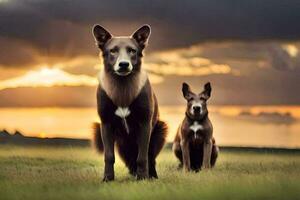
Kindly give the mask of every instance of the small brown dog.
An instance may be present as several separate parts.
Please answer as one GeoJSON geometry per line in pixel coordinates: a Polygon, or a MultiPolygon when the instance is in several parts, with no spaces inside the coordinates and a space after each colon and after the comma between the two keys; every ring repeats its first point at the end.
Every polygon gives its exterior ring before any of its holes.
{"type": "Polygon", "coordinates": [[[204,89],[200,94],[193,93],[187,83],[183,83],[182,87],[183,97],[187,100],[187,104],[186,115],[183,121],[180,125],[174,140],[173,146],[173,150],[176,156],[180,161],[180,167],[184,167],[185,171],[189,171],[192,170],[198,172],[202,168],[210,168],[215,165],[218,154],[218,148],[213,137],[213,128],[211,122],[208,117],[207,101],[211,95],[211,86],[209,82],[205,84],[204,89]]]}

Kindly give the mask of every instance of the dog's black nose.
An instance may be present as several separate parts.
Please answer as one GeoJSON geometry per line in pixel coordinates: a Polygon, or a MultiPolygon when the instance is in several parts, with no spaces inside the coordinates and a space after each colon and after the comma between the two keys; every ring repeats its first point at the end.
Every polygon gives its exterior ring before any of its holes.
{"type": "Polygon", "coordinates": [[[200,106],[194,106],[193,108],[194,112],[199,113],[201,108],[200,106]]]}
{"type": "Polygon", "coordinates": [[[123,70],[124,70],[128,69],[129,65],[129,63],[127,62],[120,62],[119,65],[120,69],[123,70]]]}

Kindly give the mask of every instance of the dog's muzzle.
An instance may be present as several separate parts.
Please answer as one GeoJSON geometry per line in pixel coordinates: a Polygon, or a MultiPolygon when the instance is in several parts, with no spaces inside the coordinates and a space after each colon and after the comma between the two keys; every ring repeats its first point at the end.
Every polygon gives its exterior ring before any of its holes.
{"type": "Polygon", "coordinates": [[[130,74],[132,70],[132,67],[131,67],[129,62],[120,62],[118,66],[118,69],[116,70],[116,74],[122,76],[126,76],[130,74]]]}
{"type": "Polygon", "coordinates": [[[202,106],[199,104],[197,103],[193,105],[192,106],[190,111],[192,115],[200,115],[202,112],[202,106]]]}
{"type": "Polygon", "coordinates": [[[193,110],[195,114],[196,112],[198,115],[201,111],[201,107],[199,106],[193,106],[193,110]]]}

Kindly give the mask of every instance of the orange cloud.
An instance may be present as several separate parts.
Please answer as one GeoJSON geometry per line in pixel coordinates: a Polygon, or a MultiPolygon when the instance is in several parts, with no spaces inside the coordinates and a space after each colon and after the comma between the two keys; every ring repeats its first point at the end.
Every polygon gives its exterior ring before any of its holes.
{"type": "Polygon", "coordinates": [[[288,53],[290,57],[294,58],[297,57],[297,56],[299,52],[298,47],[296,45],[292,44],[285,44],[283,45],[282,46],[283,50],[284,50],[288,53]]]}
{"type": "MultiPolygon", "coordinates": [[[[15,78],[0,81],[0,90],[7,88],[28,87],[43,87],[60,86],[64,85],[65,86],[79,86],[83,85],[88,86],[98,86],[98,81],[96,77],[85,75],[76,75],[68,73],[61,69],[57,68],[52,68],[44,67],[37,70],[33,70],[29,71],[23,75],[15,78]]],[[[154,84],[162,82],[163,78],[154,74],[149,74],[150,81],[154,84]]]]}
{"type": "Polygon", "coordinates": [[[210,59],[199,56],[203,49],[199,46],[192,46],[188,48],[178,49],[156,53],[149,55],[149,59],[146,60],[145,66],[147,70],[156,74],[164,75],[195,76],[200,76],[214,74],[226,74],[233,73],[231,67],[227,64],[219,64],[212,62],[210,59]]]}
{"type": "Polygon", "coordinates": [[[49,87],[57,85],[61,85],[74,86],[84,85],[93,86],[98,84],[97,79],[86,75],[73,75],[66,72],[60,69],[56,68],[49,68],[45,67],[38,70],[32,70],[23,75],[15,78],[9,79],[2,81],[0,81],[0,90],[5,88],[28,87],[36,87],[40,86],[49,87]]]}
{"type": "MultiPolygon", "coordinates": [[[[42,86],[49,87],[58,85],[75,86],[83,85],[88,86],[96,86],[98,83],[96,74],[103,68],[102,59],[96,56],[85,55],[67,59],[68,58],[63,59],[53,58],[51,61],[45,62],[41,60],[40,64],[33,67],[33,69],[22,75],[17,77],[0,81],[0,90],[5,88],[28,87],[35,87],[42,86]],[[46,66],[52,66],[50,68],[46,66]]],[[[202,54],[204,50],[201,45],[196,45],[185,48],[176,49],[149,54],[145,59],[143,67],[149,72],[149,79],[154,85],[164,81],[164,76],[172,75],[183,76],[201,76],[215,74],[239,74],[226,63],[214,63],[211,59],[203,57],[202,54]]]]}

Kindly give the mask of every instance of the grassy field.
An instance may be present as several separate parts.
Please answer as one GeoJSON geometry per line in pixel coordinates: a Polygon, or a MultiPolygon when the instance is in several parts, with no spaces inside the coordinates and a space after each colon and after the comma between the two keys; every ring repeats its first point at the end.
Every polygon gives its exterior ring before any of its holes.
{"type": "Polygon", "coordinates": [[[156,180],[138,182],[132,177],[128,175],[127,170],[121,161],[117,159],[115,167],[116,175],[116,181],[109,183],[101,183],[103,168],[103,158],[90,148],[68,147],[63,148],[45,147],[21,147],[2,145],[0,149],[0,199],[44,200],[45,199],[95,199],[99,200],[114,199],[208,199],[300,199],[300,154],[294,153],[230,152],[221,152],[217,165],[213,170],[187,174],[176,169],[178,163],[169,149],[164,151],[159,155],[157,168],[160,179],[156,180]]]}

